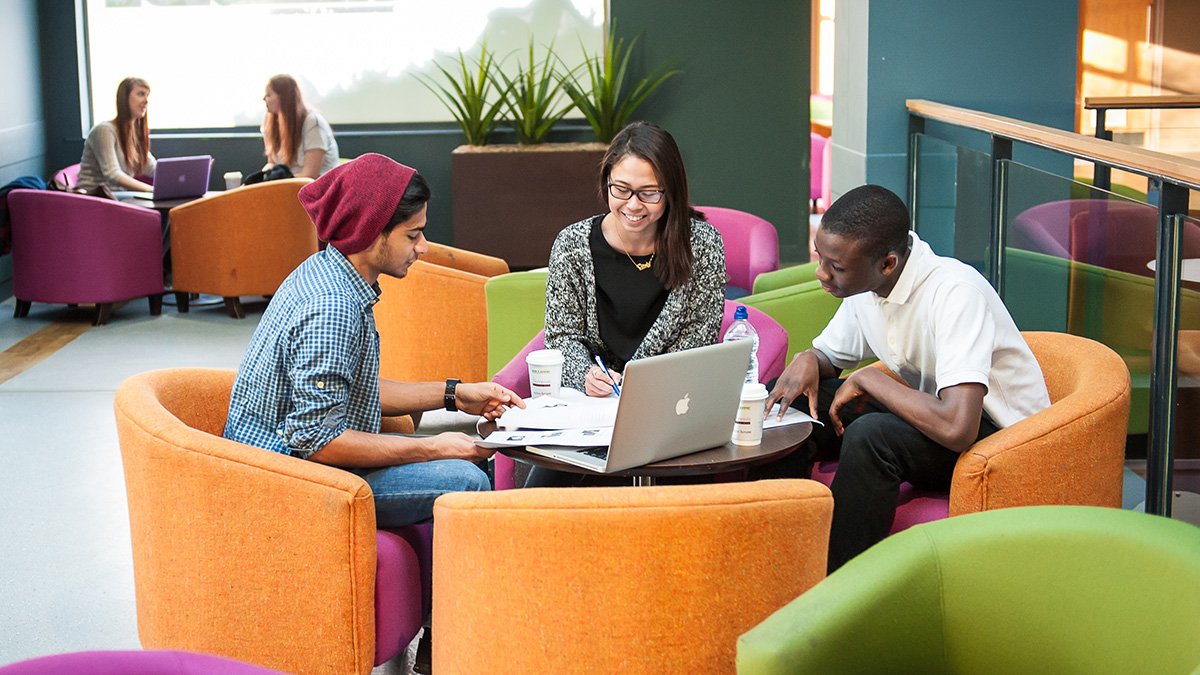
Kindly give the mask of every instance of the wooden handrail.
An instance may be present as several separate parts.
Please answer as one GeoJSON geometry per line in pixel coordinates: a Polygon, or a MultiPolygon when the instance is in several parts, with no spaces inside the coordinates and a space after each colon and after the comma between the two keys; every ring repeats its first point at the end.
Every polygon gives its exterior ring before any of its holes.
{"type": "Polygon", "coordinates": [[[998,115],[917,99],[910,99],[905,102],[909,113],[928,119],[965,127],[1020,142],[1048,149],[1149,177],[1159,177],[1200,191],[1200,162],[1169,154],[1133,147],[998,115]]]}
{"type": "Polygon", "coordinates": [[[1091,97],[1085,98],[1084,107],[1088,109],[1137,109],[1200,108],[1200,96],[1194,95],[1164,95],[1162,96],[1091,97]]]}

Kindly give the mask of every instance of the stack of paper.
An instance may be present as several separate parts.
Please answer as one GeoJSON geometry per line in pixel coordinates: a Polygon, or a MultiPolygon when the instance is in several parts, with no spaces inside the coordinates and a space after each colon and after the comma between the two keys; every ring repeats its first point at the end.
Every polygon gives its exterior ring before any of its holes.
{"type": "Polygon", "coordinates": [[[510,408],[496,421],[500,429],[476,444],[486,447],[495,448],[535,445],[551,445],[588,447],[610,445],[619,399],[615,398],[593,398],[565,389],[559,397],[543,396],[526,400],[526,409],[510,408]]]}

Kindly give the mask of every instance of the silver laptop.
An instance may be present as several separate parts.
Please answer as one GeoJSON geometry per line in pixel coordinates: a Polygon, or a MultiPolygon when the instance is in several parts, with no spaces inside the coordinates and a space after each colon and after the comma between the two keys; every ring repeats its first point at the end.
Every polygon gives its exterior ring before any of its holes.
{"type": "Polygon", "coordinates": [[[611,473],[723,445],[730,441],[742,388],[750,357],[751,341],[737,341],[706,346],[633,361],[626,365],[611,442],[607,448],[586,448],[555,446],[528,446],[527,451],[602,473],[611,473]]]}
{"type": "Polygon", "coordinates": [[[157,160],[154,177],[153,194],[137,193],[137,197],[159,201],[203,196],[207,191],[213,159],[210,155],[163,158],[157,160]]]}

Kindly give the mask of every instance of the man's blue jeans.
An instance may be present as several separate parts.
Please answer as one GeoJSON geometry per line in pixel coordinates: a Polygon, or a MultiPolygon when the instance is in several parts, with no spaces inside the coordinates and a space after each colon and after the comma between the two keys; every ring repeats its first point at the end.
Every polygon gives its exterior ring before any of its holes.
{"type": "Polygon", "coordinates": [[[363,477],[372,490],[376,509],[377,528],[391,528],[428,521],[432,518],[433,504],[437,497],[450,492],[471,491],[484,491],[492,489],[487,474],[471,462],[458,459],[428,461],[374,469],[350,469],[355,473],[363,477]]]}

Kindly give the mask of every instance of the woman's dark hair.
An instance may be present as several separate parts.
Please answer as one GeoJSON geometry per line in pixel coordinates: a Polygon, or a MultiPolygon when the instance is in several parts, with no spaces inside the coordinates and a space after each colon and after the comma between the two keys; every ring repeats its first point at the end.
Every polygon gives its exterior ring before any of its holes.
{"type": "Polygon", "coordinates": [[[120,81],[116,95],[116,106],[117,114],[113,121],[121,148],[131,176],[136,177],[142,174],[148,164],[150,149],[148,114],[135,118],[129,103],[129,98],[134,89],[140,86],[149,90],[149,84],[143,78],[129,77],[120,81]]]}
{"type": "Polygon", "coordinates": [[[432,195],[430,187],[421,174],[415,172],[407,186],[388,224],[383,229],[382,234],[386,235],[398,225],[406,221],[418,213],[428,202],[432,195]]]}
{"type": "Polygon", "coordinates": [[[264,136],[265,154],[269,157],[273,155],[281,164],[290,165],[297,161],[296,155],[300,147],[302,126],[307,117],[308,112],[298,85],[295,79],[289,75],[281,74],[269,78],[268,85],[279,99],[279,109],[277,113],[267,113],[264,123],[264,136]]]}
{"type": "Polygon", "coordinates": [[[893,192],[881,186],[868,184],[850,190],[833,202],[821,218],[820,229],[850,240],[862,242],[862,251],[876,260],[881,259],[894,252],[901,257],[906,253],[909,243],[909,214],[904,202],[893,192]]]}
{"type": "Polygon", "coordinates": [[[665,207],[657,233],[655,264],[653,268],[657,277],[669,291],[689,281],[692,270],[691,219],[698,216],[690,202],[686,173],[680,151],[672,135],[654,123],[637,121],[627,125],[614,137],[602,161],[599,186],[601,198],[607,205],[609,196],[608,185],[612,167],[631,154],[650,163],[664,193],[665,207]]]}

